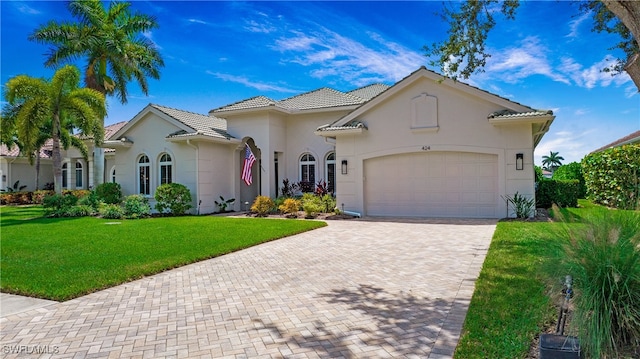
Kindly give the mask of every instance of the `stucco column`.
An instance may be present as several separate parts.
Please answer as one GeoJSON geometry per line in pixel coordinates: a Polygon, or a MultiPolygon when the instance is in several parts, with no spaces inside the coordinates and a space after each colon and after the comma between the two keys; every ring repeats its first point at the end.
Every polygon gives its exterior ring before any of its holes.
{"type": "Polygon", "coordinates": [[[94,147],[93,154],[93,181],[92,186],[96,186],[104,182],[104,149],[99,147],[94,147]]]}

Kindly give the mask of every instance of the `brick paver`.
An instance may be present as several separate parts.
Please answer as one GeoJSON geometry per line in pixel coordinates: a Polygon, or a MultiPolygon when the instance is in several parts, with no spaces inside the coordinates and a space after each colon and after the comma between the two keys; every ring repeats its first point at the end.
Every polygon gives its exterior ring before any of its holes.
{"type": "Polygon", "coordinates": [[[228,255],[179,268],[62,303],[1,318],[2,357],[78,358],[450,358],[457,343],[473,288],[495,228],[495,221],[411,221],[353,220],[349,221],[331,221],[327,227],[254,247],[228,255]]]}

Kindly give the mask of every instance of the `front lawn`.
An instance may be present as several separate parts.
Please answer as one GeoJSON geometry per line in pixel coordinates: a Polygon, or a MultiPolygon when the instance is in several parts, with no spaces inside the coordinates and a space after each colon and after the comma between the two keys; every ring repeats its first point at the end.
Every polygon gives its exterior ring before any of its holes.
{"type": "Polygon", "coordinates": [[[0,261],[1,281],[0,286],[3,292],[19,294],[61,301],[67,300],[99,290],[187,264],[218,256],[265,242],[325,226],[325,222],[248,218],[236,218],[205,216],[170,217],[139,220],[108,220],[90,217],[74,218],[42,218],[42,210],[40,206],[24,207],[2,206],[0,210],[0,261]]]}
{"type": "MultiPolygon", "coordinates": [[[[475,289],[464,324],[460,341],[455,352],[455,359],[482,358],[527,358],[534,337],[550,325],[554,328],[558,313],[553,306],[559,304],[560,292],[550,292],[548,285],[548,276],[553,267],[558,265],[553,261],[554,248],[558,248],[563,226],[582,226],[578,222],[584,217],[599,211],[608,211],[601,207],[580,199],[578,208],[561,209],[564,215],[572,218],[577,222],[569,224],[557,222],[529,222],[509,221],[499,222],[497,227],[479,277],[475,285],[475,289]],[[550,300],[550,295],[557,296],[550,300]]],[[[558,283],[563,279],[559,276],[558,283]]]]}

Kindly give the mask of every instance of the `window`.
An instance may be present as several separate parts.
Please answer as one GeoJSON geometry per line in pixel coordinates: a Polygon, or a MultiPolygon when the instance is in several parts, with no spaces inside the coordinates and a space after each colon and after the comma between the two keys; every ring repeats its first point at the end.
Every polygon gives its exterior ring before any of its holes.
{"type": "Polygon", "coordinates": [[[68,163],[64,163],[62,166],[62,188],[67,188],[68,186],[68,163]]]}
{"type": "Polygon", "coordinates": [[[82,188],[83,186],[83,168],[82,163],[78,162],[76,162],[75,167],[76,168],[75,171],[75,182],[76,180],[75,187],[78,188],[82,188]]]}
{"type": "Polygon", "coordinates": [[[325,162],[326,166],[326,176],[327,188],[330,193],[334,193],[335,191],[335,154],[336,153],[332,152],[327,155],[325,162]]]}
{"type": "Polygon", "coordinates": [[[116,183],[116,171],[115,166],[113,166],[110,173],[111,181],[112,183],[116,183]]]}
{"type": "Polygon", "coordinates": [[[139,180],[138,183],[138,193],[144,195],[150,195],[150,163],[149,159],[146,155],[142,155],[139,159],[137,164],[139,180]]]}
{"type": "Polygon", "coordinates": [[[170,155],[165,153],[161,155],[159,163],[160,175],[160,184],[172,183],[172,159],[170,155]]]}
{"type": "Polygon", "coordinates": [[[300,182],[308,182],[315,185],[315,159],[313,155],[307,153],[302,156],[300,160],[300,182]]]}

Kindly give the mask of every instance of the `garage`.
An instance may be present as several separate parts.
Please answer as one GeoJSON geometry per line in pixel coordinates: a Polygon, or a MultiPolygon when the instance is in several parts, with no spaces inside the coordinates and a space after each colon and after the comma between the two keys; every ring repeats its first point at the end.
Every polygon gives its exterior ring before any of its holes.
{"type": "Polygon", "coordinates": [[[420,152],[379,157],[364,160],[364,201],[366,216],[436,217],[487,218],[500,218],[498,211],[498,160],[497,155],[477,153],[457,152],[420,152]]]}

